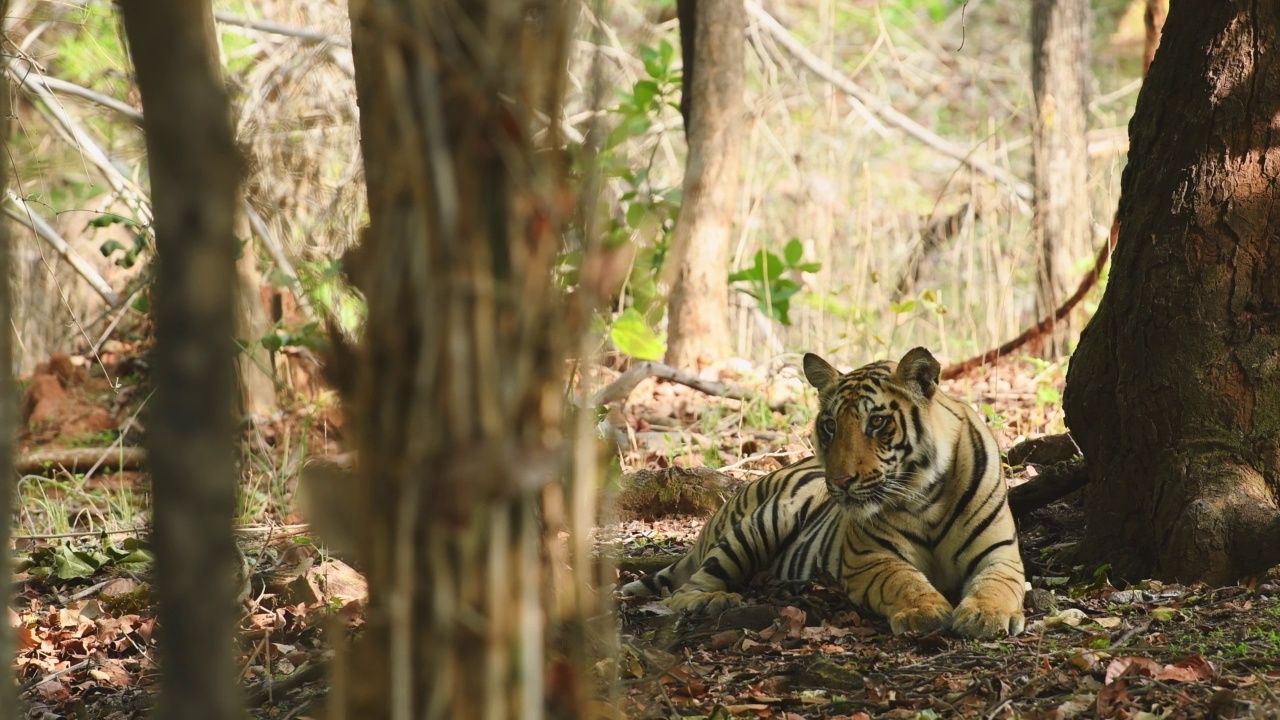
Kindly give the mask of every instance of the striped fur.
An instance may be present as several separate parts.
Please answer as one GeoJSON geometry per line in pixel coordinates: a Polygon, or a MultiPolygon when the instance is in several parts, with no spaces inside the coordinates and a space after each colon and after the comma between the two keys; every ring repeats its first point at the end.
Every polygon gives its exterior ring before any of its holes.
{"type": "Polygon", "coordinates": [[[714,613],[741,600],[731,589],[764,569],[783,580],[800,581],[827,575],[837,579],[857,604],[888,619],[894,634],[947,627],[964,636],[987,637],[1022,632],[1024,576],[995,438],[967,405],[936,391],[940,366],[926,350],[916,347],[898,362],[880,361],[843,375],[816,355],[805,355],[805,375],[819,391],[820,407],[813,434],[817,454],[751,483],[710,519],[689,554],[653,576],[625,585],[623,594],[645,596],[672,594],[664,601],[674,609],[714,613]]]}

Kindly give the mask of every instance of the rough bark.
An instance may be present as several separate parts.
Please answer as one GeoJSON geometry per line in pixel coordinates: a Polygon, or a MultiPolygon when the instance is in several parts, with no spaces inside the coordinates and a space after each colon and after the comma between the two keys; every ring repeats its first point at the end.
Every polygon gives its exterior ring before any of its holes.
{"type": "Polygon", "coordinates": [[[1173,5],[1130,126],[1132,152],[1122,180],[1121,233],[1108,286],[1097,313],[1083,333],[1068,373],[1064,402],[1068,424],[1093,475],[1087,494],[1087,533],[1078,551],[1080,562],[1112,564],[1112,577],[1227,583],[1280,562],[1280,512],[1275,495],[1280,475],[1280,281],[1280,146],[1275,143],[1280,106],[1280,5],[1227,0],[1173,5]]]}
{"type": "MultiPolygon", "coordinates": [[[[337,656],[330,710],[349,718],[505,718],[579,715],[586,681],[571,662],[558,665],[551,694],[544,666],[546,639],[572,605],[555,596],[563,564],[543,563],[544,529],[539,517],[564,516],[564,507],[541,504],[560,465],[560,432],[566,345],[562,300],[554,286],[552,269],[568,215],[563,152],[540,152],[533,141],[538,116],[561,117],[571,16],[577,6],[558,0],[534,6],[517,0],[355,0],[350,6],[363,155],[368,176],[370,223],[351,269],[368,302],[368,321],[359,347],[337,347],[327,369],[348,392],[348,408],[357,460],[350,504],[364,521],[354,530],[370,589],[366,629],[356,644],[337,656]]],[[[554,123],[546,146],[561,147],[554,123]]]]}
{"type": "Polygon", "coordinates": [[[236,250],[232,227],[241,169],[231,131],[229,107],[212,47],[213,17],[208,2],[121,0],[124,24],[146,117],[145,128],[159,265],[155,291],[154,395],[147,439],[154,497],[153,535],[156,555],[156,583],[161,625],[161,690],[156,718],[210,719],[239,717],[239,695],[232,659],[236,557],[232,533],[235,493],[232,401],[235,391],[232,349],[232,293],[236,250]]]}
{"type": "MultiPolygon", "coordinates": [[[[1091,14],[1088,0],[1033,0],[1031,7],[1032,81],[1036,110],[1032,145],[1034,194],[1033,240],[1035,244],[1037,272],[1036,317],[1045,317],[1055,311],[1069,294],[1071,254],[1090,247],[1091,223],[1087,179],[1088,159],[1087,126],[1091,14]]],[[[1068,352],[1067,341],[1073,333],[1069,316],[1055,325],[1052,334],[1045,335],[1040,350],[1044,357],[1058,357],[1068,352]]]]}
{"type": "Polygon", "coordinates": [[[743,110],[745,8],[740,0],[695,3],[694,51],[697,71],[684,85],[691,104],[686,131],[689,149],[683,188],[683,203],[673,236],[668,274],[673,279],[669,311],[667,364],[684,368],[726,356],[730,349],[728,326],[728,268],[733,220],[739,185],[739,141],[743,110]]]}
{"type": "MultiPolygon", "coordinates": [[[[12,248],[8,222],[0,222],[0,317],[8,327],[0,335],[0,397],[6,400],[0,403],[0,478],[13,478],[12,463],[19,405],[16,401],[17,391],[13,378],[14,356],[14,337],[10,321],[14,310],[11,293],[10,272],[12,248]]],[[[0,525],[0,566],[12,568],[10,552],[11,516],[14,482],[0,483],[0,525]]],[[[0,681],[0,717],[20,717],[17,701],[16,687],[12,673],[6,673],[0,681]]],[[[9,85],[6,78],[0,78],[0,149],[9,135],[9,85]]],[[[6,621],[0,629],[0,657],[15,657],[14,632],[6,621]]],[[[12,590],[7,588],[0,595],[0,600],[6,609],[12,606],[12,590]]],[[[4,163],[0,170],[0,187],[7,187],[8,164],[4,163]]],[[[0,18],[8,18],[8,0],[0,0],[0,18]]]]}

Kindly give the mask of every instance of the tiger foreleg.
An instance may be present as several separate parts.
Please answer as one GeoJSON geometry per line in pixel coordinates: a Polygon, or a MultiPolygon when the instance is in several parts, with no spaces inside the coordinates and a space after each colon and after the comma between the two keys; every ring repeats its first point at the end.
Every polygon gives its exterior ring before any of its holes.
{"type": "Polygon", "coordinates": [[[1010,561],[995,561],[979,571],[966,584],[966,593],[956,609],[952,619],[952,628],[956,633],[967,637],[990,638],[1021,634],[1026,621],[1023,612],[1024,582],[1021,564],[1010,561]]]}
{"type": "Polygon", "coordinates": [[[880,615],[889,621],[892,632],[897,635],[907,632],[927,633],[949,626],[954,608],[930,583],[926,576],[910,564],[895,556],[885,555],[859,563],[856,572],[850,573],[846,569],[844,584],[846,590],[854,602],[880,615]]]}

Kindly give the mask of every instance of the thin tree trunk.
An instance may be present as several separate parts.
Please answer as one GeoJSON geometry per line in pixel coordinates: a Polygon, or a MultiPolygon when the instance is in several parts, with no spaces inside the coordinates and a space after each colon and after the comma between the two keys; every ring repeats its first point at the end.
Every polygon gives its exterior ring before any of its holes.
{"type": "Polygon", "coordinates": [[[1228,583],[1280,562],[1280,508],[1276,500],[1280,466],[1280,244],[1275,241],[1280,228],[1280,147],[1274,141],[1280,104],[1280,5],[1225,0],[1216,3],[1174,4],[1131,123],[1131,158],[1122,182],[1121,231],[1109,282],[1097,313],[1083,333],[1069,369],[1064,402],[1068,424],[1085,456],[1092,478],[1087,495],[1087,530],[1077,558],[1087,564],[1111,563],[1113,577],[1228,583]]]}
{"type": "Polygon", "coordinates": [[[235,236],[241,244],[240,256],[236,263],[236,281],[234,295],[234,333],[245,344],[237,354],[236,361],[241,412],[246,416],[255,420],[266,420],[278,412],[278,407],[273,368],[273,356],[260,342],[272,330],[260,293],[261,277],[249,222],[243,210],[243,203],[238,203],[234,222],[235,236]]]}
{"type": "MultiPolygon", "coordinates": [[[[363,152],[369,179],[370,225],[356,254],[353,277],[368,299],[368,318],[361,346],[335,351],[329,366],[349,395],[357,464],[350,503],[366,521],[354,529],[371,589],[366,630],[336,671],[334,705],[346,718],[506,718],[579,715],[587,679],[566,666],[568,685],[548,698],[545,635],[561,621],[547,593],[557,586],[558,569],[544,563],[540,505],[546,485],[561,468],[560,433],[566,349],[563,311],[551,274],[567,216],[563,154],[534,147],[535,115],[560,118],[573,6],[565,0],[545,2],[534,16],[517,0],[356,0],[350,5],[363,152]]],[[[553,123],[547,146],[560,147],[553,123]]]]}
{"type": "Polygon", "coordinates": [[[156,287],[154,377],[157,388],[148,425],[147,449],[152,471],[157,592],[161,619],[161,692],[155,717],[196,720],[239,717],[240,702],[232,660],[236,557],[231,531],[235,504],[232,401],[235,391],[232,350],[232,294],[236,248],[232,228],[240,167],[230,124],[229,106],[212,46],[213,18],[208,2],[121,0],[124,23],[146,116],[145,126],[159,263],[156,287]]]}
{"type": "MultiPolygon", "coordinates": [[[[1087,180],[1087,117],[1091,16],[1088,0],[1033,0],[1031,6],[1032,82],[1036,105],[1033,141],[1033,157],[1035,198],[1033,226],[1037,269],[1036,317],[1045,317],[1058,308],[1071,290],[1070,256],[1091,246],[1091,222],[1087,180]]],[[[1067,341],[1072,333],[1070,317],[1057,324],[1041,348],[1044,357],[1060,357],[1068,352],[1067,341]]]]}
{"type": "Polygon", "coordinates": [[[698,71],[685,87],[690,105],[687,133],[689,149],[683,188],[683,203],[673,236],[673,247],[665,274],[673,279],[669,312],[667,364],[679,367],[695,367],[700,363],[725,357],[730,351],[728,324],[728,277],[733,221],[739,186],[739,141],[743,110],[745,8],[740,0],[696,3],[693,53],[698,71]]]}
{"type": "MultiPolygon", "coordinates": [[[[19,407],[13,378],[14,362],[14,336],[11,323],[14,309],[11,288],[11,255],[14,251],[7,220],[0,223],[0,317],[4,322],[4,331],[0,333],[0,397],[8,400],[0,403],[0,477],[6,480],[0,484],[0,566],[12,568],[10,549],[11,525],[11,512],[13,501],[13,453],[19,407]]],[[[20,717],[13,674],[9,672],[0,677],[0,717],[20,717]]],[[[10,88],[6,78],[0,78],[0,148],[9,136],[10,88]]],[[[0,628],[0,657],[14,658],[14,629],[5,621],[0,628]]],[[[5,609],[12,606],[12,581],[0,595],[5,609]]],[[[0,187],[7,187],[7,173],[10,163],[0,163],[0,187]]],[[[8,18],[9,4],[7,0],[0,0],[0,18],[8,18]]]]}

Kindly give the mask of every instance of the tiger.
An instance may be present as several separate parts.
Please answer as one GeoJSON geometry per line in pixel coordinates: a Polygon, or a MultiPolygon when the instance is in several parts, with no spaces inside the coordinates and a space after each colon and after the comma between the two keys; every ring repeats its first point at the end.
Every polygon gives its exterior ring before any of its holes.
{"type": "Polygon", "coordinates": [[[815,454],[749,483],[711,517],[688,554],[655,574],[623,585],[623,597],[666,596],[663,602],[673,610],[715,615],[743,600],[730,586],[743,585],[761,570],[789,583],[832,577],[858,607],[887,619],[893,635],[948,630],[963,637],[991,638],[1022,633],[1025,576],[996,438],[968,405],[939,391],[940,365],[925,347],[916,347],[896,361],[880,360],[843,374],[816,353],[803,355],[803,375],[818,392],[819,408],[813,428],[815,454]]]}

